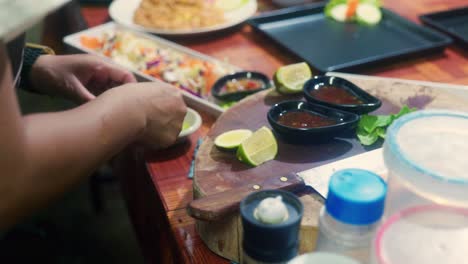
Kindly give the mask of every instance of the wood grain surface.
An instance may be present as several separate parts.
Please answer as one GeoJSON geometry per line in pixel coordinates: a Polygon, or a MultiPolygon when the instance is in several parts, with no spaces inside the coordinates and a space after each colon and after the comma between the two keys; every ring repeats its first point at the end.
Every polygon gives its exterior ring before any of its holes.
{"type": "MultiPolygon", "coordinates": [[[[290,181],[269,185],[264,183],[287,176],[296,188],[298,181],[293,177],[288,177],[293,172],[298,172],[316,167],[362,153],[381,146],[377,143],[371,148],[362,146],[356,138],[354,133],[348,134],[344,137],[337,137],[329,141],[311,144],[289,144],[276,135],[278,143],[278,154],[276,158],[257,167],[251,167],[240,162],[233,153],[222,151],[215,147],[213,143],[216,136],[228,130],[246,128],[254,130],[262,126],[270,127],[266,119],[267,113],[273,104],[281,101],[292,100],[291,96],[285,97],[270,90],[261,92],[247,98],[220,116],[205,137],[196,158],[195,175],[193,182],[194,196],[197,200],[190,205],[189,210],[195,217],[204,220],[198,222],[198,231],[203,240],[214,252],[231,259],[237,261],[242,259],[242,254],[238,250],[241,246],[241,237],[234,235],[242,232],[238,215],[231,216],[233,210],[238,209],[239,201],[248,194],[255,191],[250,187],[255,185],[262,186],[266,189],[283,189],[288,187],[290,181]],[[227,247],[220,249],[218,245],[220,241],[227,247]],[[216,223],[206,221],[216,221],[216,223]]],[[[366,76],[357,76],[349,74],[342,76],[378,98],[384,103],[374,114],[384,114],[397,113],[403,104],[420,109],[437,108],[468,111],[468,88],[460,87],[447,88],[443,86],[439,87],[435,85],[394,79],[378,78],[370,79],[366,76]]],[[[317,203],[317,196],[313,195],[311,201],[303,201],[305,210],[311,212],[315,207],[314,215],[318,215],[321,204],[317,203]]],[[[316,224],[304,221],[300,224],[303,229],[318,229],[316,224]]],[[[316,238],[311,236],[302,239],[301,243],[313,244],[316,238]]]]}
{"type": "MultiPolygon", "coordinates": [[[[149,175],[136,170],[130,171],[125,176],[130,181],[147,177],[149,181],[143,181],[140,187],[129,188],[125,187],[130,214],[144,254],[150,263],[228,263],[230,262],[212,253],[203,243],[195,230],[195,220],[186,214],[186,206],[192,199],[192,180],[187,177],[193,156],[193,150],[197,140],[208,132],[215,119],[203,116],[204,122],[201,130],[190,138],[189,142],[166,151],[148,154],[144,160],[135,160],[135,162],[145,162],[149,175]],[[165,250],[180,257],[169,257],[163,258],[156,253],[165,250]],[[164,238],[157,241],[152,237],[159,235],[164,238]],[[159,220],[163,217],[164,221],[159,220]]],[[[230,31],[218,33],[213,36],[192,37],[188,39],[180,39],[175,41],[196,50],[219,59],[227,61],[242,68],[260,71],[271,76],[279,66],[297,61],[297,59],[262,36],[255,34],[249,26],[241,26],[230,31]]],[[[377,76],[450,83],[468,85],[468,52],[452,45],[442,53],[402,61],[365,70],[359,73],[377,76]]],[[[411,1],[393,0],[384,0],[384,6],[419,24],[418,16],[429,12],[440,11],[468,5],[466,0],[415,0],[411,1]]],[[[107,13],[105,8],[92,8],[88,14],[84,13],[88,20],[98,24],[107,13]]],[[[261,11],[274,9],[268,0],[259,0],[261,11]]]]}

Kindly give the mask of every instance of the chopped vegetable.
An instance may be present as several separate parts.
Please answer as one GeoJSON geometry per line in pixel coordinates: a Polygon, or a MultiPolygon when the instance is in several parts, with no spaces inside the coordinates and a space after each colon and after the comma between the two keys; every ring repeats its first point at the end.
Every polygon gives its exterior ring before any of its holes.
{"type": "Polygon", "coordinates": [[[324,11],[326,16],[340,22],[351,22],[355,21],[361,24],[370,25],[374,25],[380,22],[382,18],[382,13],[380,9],[381,4],[381,0],[330,0],[326,6],[324,11]]]}
{"type": "Polygon", "coordinates": [[[330,14],[331,17],[336,20],[340,22],[344,22],[348,19],[347,14],[348,6],[345,4],[340,4],[331,9],[330,14]]]}
{"type": "Polygon", "coordinates": [[[406,105],[401,108],[400,112],[396,114],[384,115],[362,115],[360,120],[358,124],[357,132],[357,136],[360,141],[362,145],[366,145],[366,146],[374,144],[380,138],[384,139],[387,127],[391,125],[393,121],[404,115],[412,112],[418,110],[415,108],[410,108],[406,105]]]}
{"type": "Polygon", "coordinates": [[[235,70],[216,62],[207,61],[185,54],[156,42],[148,38],[140,37],[132,33],[121,30],[115,30],[103,33],[100,37],[86,36],[80,37],[81,45],[94,51],[110,58],[115,62],[130,69],[146,74],[169,83],[192,94],[206,99],[209,97],[212,86],[217,79],[235,70]]]}
{"type": "Polygon", "coordinates": [[[359,4],[356,11],[356,20],[361,23],[364,24],[370,25],[374,25],[380,22],[382,18],[382,14],[379,8],[373,5],[365,3],[366,4],[359,4]]]}
{"type": "Polygon", "coordinates": [[[351,20],[354,16],[359,3],[359,0],[348,0],[347,6],[346,17],[347,20],[351,20]]]}

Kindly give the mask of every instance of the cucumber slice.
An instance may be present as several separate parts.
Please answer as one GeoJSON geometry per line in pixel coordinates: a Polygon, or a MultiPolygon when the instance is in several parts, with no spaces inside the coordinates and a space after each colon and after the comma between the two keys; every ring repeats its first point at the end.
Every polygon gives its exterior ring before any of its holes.
{"type": "Polygon", "coordinates": [[[356,20],[360,23],[368,25],[374,25],[380,22],[382,18],[382,14],[380,8],[371,4],[365,3],[361,4],[359,4],[356,10],[356,20]]]}
{"type": "Polygon", "coordinates": [[[338,4],[330,9],[329,15],[335,20],[340,22],[344,22],[347,20],[346,15],[348,7],[348,5],[346,4],[338,4]]]}

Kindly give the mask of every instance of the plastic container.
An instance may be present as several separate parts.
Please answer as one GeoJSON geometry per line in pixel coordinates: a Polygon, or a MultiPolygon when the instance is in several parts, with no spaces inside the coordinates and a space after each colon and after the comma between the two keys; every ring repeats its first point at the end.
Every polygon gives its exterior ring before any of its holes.
{"type": "Polygon", "coordinates": [[[301,201],[293,194],[289,192],[277,190],[266,190],[253,193],[248,196],[241,201],[240,208],[243,230],[243,259],[242,263],[246,264],[269,263],[286,263],[298,254],[300,224],[303,213],[303,206],[301,201]],[[263,199],[271,197],[276,197],[280,195],[288,211],[288,217],[284,222],[276,224],[266,224],[258,220],[254,215],[255,210],[263,199]]]}
{"type": "Polygon", "coordinates": [[[389,217],[387,221],[378,229],[373,246],[371,263],[376,264],[400,264],[404,263],[413,264],[468,264],[467,252],[468,248],[468,209],[449,207],[445,207],[438,205],[427,205],[405,209],[389,217]]]}
{"type": "Polygon", "coordinates": [[[367,263],[370,255],[370,250],[371,242],[376,230],[384,210],[384,202],[386,191],[386,184],[379,176],[369,171],[358,169],[345,169],[334,173],[330,179],[328,195],[325,205],[321,211],[319,221],[319,234],[317,242],[316,250],[336,253],[348,256],[357,260],[363,263],[367,263]]]}
{"type": "Polygon", "coordinates": [[[392,215],[406,208],[424,205],[435,204],[468,208],[468,113],[432,110],[415,112],[402,117],[394,122],[389,128],[384,146],[384,160],[389,172],[387,183],[388,191],[386,202],[385,217],[392,215]]]}
{"type": "Polygon", "coordinates": [[[288,264],[361,264],[358,261],[348,257],[336,254],[324,252],[317,252],[315,253],[310,253],[301,255],[295,258],[288,262],[288,264]]]}

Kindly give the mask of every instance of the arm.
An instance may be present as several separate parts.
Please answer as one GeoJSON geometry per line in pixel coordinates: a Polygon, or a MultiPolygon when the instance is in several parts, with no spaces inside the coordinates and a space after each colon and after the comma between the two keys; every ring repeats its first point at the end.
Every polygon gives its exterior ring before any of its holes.
{"type": "Polygon", "coordinates": [[[39,114],[21,117],[14,93],[9,66],[3,46],[0,50],[0,69],[2,69],[0,83],[0,162],[0,230],[11,225],[34,210],[43,206],[91,173],[98,165],[108,159],[128,144],[137,140],[156,148],[164,147],[174,142],[180,130],[185,112],[185,106],[180,95],[175,88],[152,84],[129,84],[110,90],[88,103],[69,111],[55,113],[39,114]]]}

